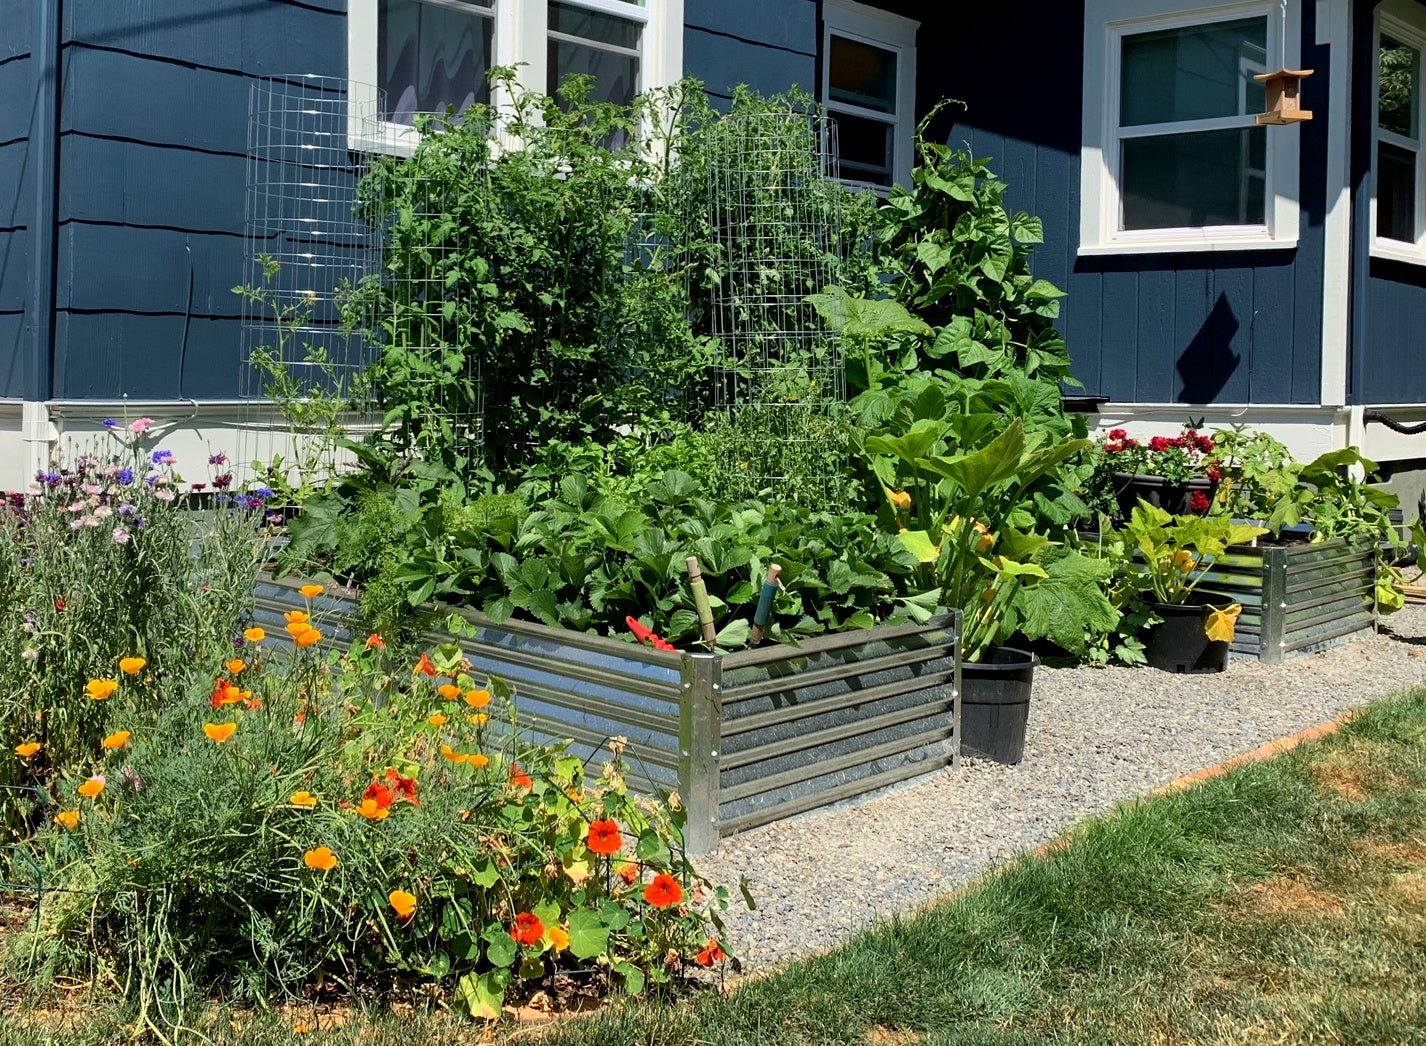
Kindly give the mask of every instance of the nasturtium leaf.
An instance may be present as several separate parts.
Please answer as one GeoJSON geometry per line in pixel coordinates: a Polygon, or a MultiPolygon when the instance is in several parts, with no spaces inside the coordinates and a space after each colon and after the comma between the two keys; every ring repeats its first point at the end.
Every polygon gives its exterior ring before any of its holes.
{"type": "Polygon", "coordinates": [[[488,889],[500,881],[500,872],[494,861],[488,857],[483,857],[475,865],[471,873],[471,878],[477,885],[488,889]]]}
{"type": "Polygon", "coordinates": [[[1205,627],[1208,640],[1218,642],[1231,642],[1235,635],[1235,626],[1242,609],[1241,604],[1236,603],[1223,608],[1211,608],[1205,627]]]}
{"type": "Polygon", "coordinates": [[[547,898],[534,906],[529,910],[547,927],[558,924],[560,920],[560,907],[558,902],[552,898],[547,898]]]}
{"type": "Polygon", "coordinates": [[[588,959],[604,953],[607,947],[610,931],[598,913],[585,909],[580,909],[570,913],[568,924],[570,939],[569,951],[577,958],[588,959]]]}
{"type": "Polygon", "coordinates": [[[566,854],[561,863],[564,873],[575,886],[581,885],[590,877],[590,862],[579,856],[581,852],[588,853],[581,848],[566,854]]]}
{"type": "Polygon", "coordinates": [[[508,967],[516,958],[518,947],[506,928],[498,923],[492,923],[483,935],[486,942],[486,957],[493,966],[508,967]]]}
{"type": "Polygon", "coordinates": [[[479,956],[480,948],[479,941],[467,932],[454,936],[449,942],[450,952],[458,959],[465,962],[475,961],[479,956]]]}
{"type": "Polygon", "coordinates": [[[614,969],[623,979],[626,992],[631,995],[639,995],[645,987],[645,977],[642,971],[627,961],[621,961],[615,964],[614,969]]]}
{"type": "Polygon", "coordinates": [[[545,967],[543,962],[537,958],[530,958],[522,963],[519,970],[519,975],[522,980],[531,980],[539,978],[543,976],[545,972],[545,967]]]}
{"type": "Polygon", "coordinates": [[[451,957],[443,950],[439,950],[432,955],[430,960],[420,971],[428,976],[439,979],[445,977],[451,970],[451,957]]]}
{"type": "Polygon", "coordinates": [[[455,997],[457,1005],[474,1018],[493,1020],[500,1016],[504,999],[504,988],[495,984],[495,979],[491,973],[477,975],[467,974],[459,979],[456,986],[455,997]]]}
{"type": "Polygon", "coordinates": [[[612,900],[605,898],[599,902],[599,910],[600,916],[604,923],[612,930],[618,931],[626,927],[630,921],[630,915],[621,905],[612,900]]]}
{"type": "Polygon", "coordinates": [[[649,830],[641,835],[636,846],[636,855],[640,860],[662,866],[666,864],[670,857],[669,849],[656,832],[649,830]]]}

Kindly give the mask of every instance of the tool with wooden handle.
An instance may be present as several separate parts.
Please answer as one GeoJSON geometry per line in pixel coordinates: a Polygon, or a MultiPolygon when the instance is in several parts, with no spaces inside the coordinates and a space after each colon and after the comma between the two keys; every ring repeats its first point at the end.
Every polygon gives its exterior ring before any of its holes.
{"type": "Polygon", "coordinates": [[[756,646],[763,640],[769,619],[774,598],[779,586],[779,579],[782,568],[779,564],[770,564],[754,615],[750,638],[750,644],[756,646]]]}
{"type": "Polygon", "coordinates": [[[710,651],[714,649],[717,635],[706,586],[701,574],[701,570],[697,557],[687,557],[686,562],[697,617],[701,628],[703,639],[710,651]]]}

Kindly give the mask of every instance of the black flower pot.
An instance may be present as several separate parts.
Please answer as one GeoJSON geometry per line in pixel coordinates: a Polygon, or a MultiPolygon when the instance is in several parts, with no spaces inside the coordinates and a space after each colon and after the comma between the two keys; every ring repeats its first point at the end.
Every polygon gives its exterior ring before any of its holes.
{"type": "Polygon", "coordinates": [[[1201,493],[1211,502],[1219,485],[1205,477],[1198,477],[1186,483],[1174,483],[1161,476],[1120,472],[1112,474],[1113,488],[1121,517],[1127,520],[1141,499],[1174,515],[1192,514],[1192,499],[1195,492],[1201,493]]]}
{"type": "Polygon", "coordinates": [[[1171,605],[1151,603],[1150,608],[1163,621],[1147,630],[1145,655],[1150,665],[1165,671],[1177,673],[1204,673],[1221,672],[1226,669],[1230,643],[1226,641],[1215,641],[1208,638],[1206,628],[1213,607],[1197,603],[1171,605]]]}
{"type": "Polygon", "coordinates": [[[1008,764],[1019,763],[1023,755],[1034,669],[1040,662],[1038,656],[1029,652],[1007,647],[993,649],[988,661],[962,664],[961,751],[965,754],[1008,764]]]}

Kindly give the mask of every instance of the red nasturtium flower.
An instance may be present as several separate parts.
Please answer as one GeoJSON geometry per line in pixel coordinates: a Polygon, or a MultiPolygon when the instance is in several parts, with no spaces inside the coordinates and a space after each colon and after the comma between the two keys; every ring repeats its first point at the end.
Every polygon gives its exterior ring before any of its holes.
{"type": "Polygon", "coordinates": [[[433,677],[438,674],[434,665],[431,661],[427,652],[423,651],[417,663],[413,669],[413,674],[422,674],[433,677]]]}
{"type": "Polygon", "coordinates": [[[412,777],[404,777],[394,769],[388,768],[385,773],[385,777],[396,798],[406,799],[414,805],[420,805],[416,792],[416,779],[412,777]]]}
{"type": "Polygon", "coordinates": [[[373,633],[364,641],[364,649],[369,650],[373,649],[382,650],[386,650],[386,643],[378,633],[373,633]]]}
{"type": "Polygon", "coordinates": [[[590,851],[603,855],[611,855],[619,851],[622,845],[622,836],[618,824],[612,820],[597,820],[590,823],[587,835],[587,845],[590,851]]]}
{"type": "Polygon", "coordinates": [[[387,809],[393,804],[395,797],[389,788],[383,783],[377,781],[371,783],[361,797],[364,802],[369,800],[375,803],[378,809],[387,809]]]}
{"type": "Polygon", "coordinates": [[[510,770],[509,783],[518,788],[531,788],[533,784],[532,780],[524,771],[519,768],[518,764],[512,764],[510,770]]]}
{"type": "Polygon", "coordinates": [[[511,937],[520,944],[531,945],[536,944],[544,937],[545,927],[539,918],[530,912],[522,912],[516,915],[514,926],[510,930],[511,937]]]}
{"type": "Polygon", "coordinates": [[[701,966],[710,967],[725,959],[726,955],[716,940],[708,939],[703,948],[695,957],[695,962],[701,966]]]}
{"type": "Polygon", "coordinates": [[[649,904],[657,908],[666,908],[681,902],[683,898],[683,890],[679,883],[671,876],[666,873],[661,873],[655,876],[644,892],[644,900],[649,904]]]}

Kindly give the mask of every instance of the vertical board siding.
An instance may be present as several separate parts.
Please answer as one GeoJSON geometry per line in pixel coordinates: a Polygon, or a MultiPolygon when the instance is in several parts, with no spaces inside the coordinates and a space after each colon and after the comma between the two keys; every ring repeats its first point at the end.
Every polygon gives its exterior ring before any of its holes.
{"type": "Polygon", "coordinates": [[[783,92],[795,85],[815,94],[818,44],[817,3],[812,0],[685,0],[684,72],[703,81],[712,95],[727,99],[736,85],[744,84],[765,95],[783,92]]]}
{"type": "Polygon", "coordinates": [[[0,398],[18,398],[24,396],[27,361],[30,347],[30,326],[25,313],[30,304],[33,271],[32,234],[34,197],[33,164],[29,142],[35,97],[33,47],[32,0],[0,0],[0,398]]]}
{"type": "Polygon", "coordinates": [[[237,318],[211,318],[181,314],[152,315],[118,312],[59,312],[56,316],[55,384],[67,399],[109,398],[125,395],[135,399],[181,399],[214,400],[233,399],[242,372],[241,321],[237,318]],[[97,352],[97,346],[128,346],[130,351],[97,352]]]}

